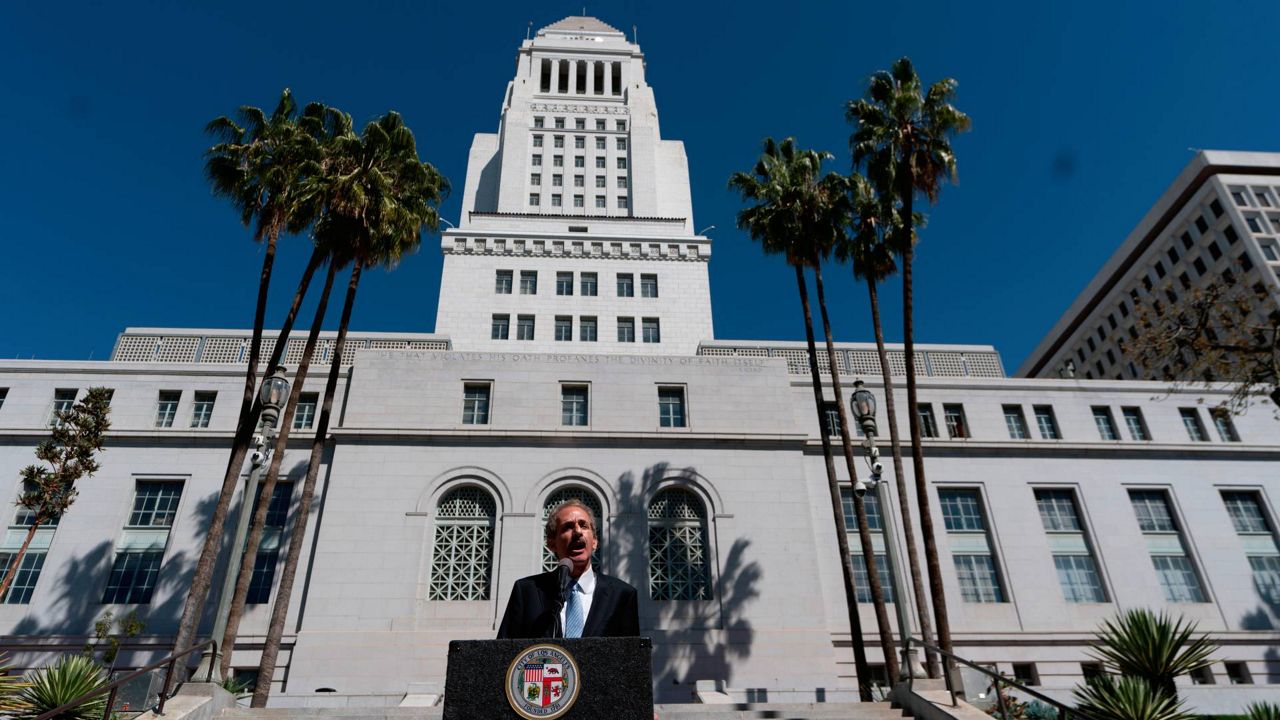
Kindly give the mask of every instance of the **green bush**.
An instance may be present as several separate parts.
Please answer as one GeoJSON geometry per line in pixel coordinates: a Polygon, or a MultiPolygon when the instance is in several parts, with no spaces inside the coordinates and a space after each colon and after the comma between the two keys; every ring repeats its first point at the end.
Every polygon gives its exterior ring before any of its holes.
{"type": "MultiPolygon", "coordinates": [[[[15,713],[16,717],[31,719],[71,701],[105,685],[109,682],[104,672],[93,660],[82,655],[65,655],[52,665],[32,672],[27,677],[28,685],[19,692],[18,697],[22,707],[15,713]]],[[[99,720],[104,712],[107,696],[104,694],[57,716],[57,720],[99,720]]]]}
{"type": "Polygon", "coordinates": [[[1108,671],[1123,676],[1144,679],[1154,690],[1172,698],[1176,698],[1174,678],[1207,666],[1217,646],[1204,635],[1193,637],[1197,626],[1162,612],[1158,614],[1146,609],[1136,609],[1125,612],[1113,621],[1107,619],[1099,631],[1093,651],[1096,659],[1103,662],[1108,671]]]}
{"type": "Polygon", "coordinates": [[[1146,680],[1140,677],[1128,676],[1115,677],[1103,675],[1096,678],[1086,686],[1076,688],[1074,694],[1080,709],[1097,720],[1191,720],[1197,716],[1186,711],[1179,699],[1159,691],[1146,680]]]}

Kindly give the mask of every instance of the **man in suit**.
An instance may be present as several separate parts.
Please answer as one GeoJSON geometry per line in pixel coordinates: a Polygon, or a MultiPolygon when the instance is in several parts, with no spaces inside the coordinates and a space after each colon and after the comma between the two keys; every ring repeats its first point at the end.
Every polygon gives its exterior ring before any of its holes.
{"type": "Polygon", "coordinates": [[[498,634],[498,639],[552,637],[558,635],[557,628],[563,628],[563,637],[634,637],[639,635],[637,590],[624,581],[604,575],[592,568],[591,557],[597,545],[595,514],[579,500],[569,500],[557,506],[549,515],[545,528],[545,545],[561,560],[568,559],[573,563],[570,573],[572,585],[566,602],[557,615],[556,609],[561,590],[558,570],[523,578],[515,583],[498,634]]]}

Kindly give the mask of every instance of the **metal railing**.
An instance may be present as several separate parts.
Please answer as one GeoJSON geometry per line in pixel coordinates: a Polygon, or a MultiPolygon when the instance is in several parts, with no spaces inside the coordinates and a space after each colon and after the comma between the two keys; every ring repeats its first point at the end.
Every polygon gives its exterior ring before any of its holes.
{"type": "MultiPolygon", "coordinates": [[[[213,648],[213,657],[217,656],[217,645],[215,640],[211,639],[195,645],[182,652],[172,654],[157,662],[132,672],[127,675],[38,716],[34,720],[50,720],[71,709],[78,707],[107,692],[108,696],[101,720],[110,720],[119,687],[138,677],[166,665],[165,681],[158,698],[158,703],[154,711],[158,715],[163,715],[165,704],[170,695],[174,669],[178,660],[191,654],[209,648],[213,648]]],[[[206,682],[212,682],[214,662],[210,664],[206,682]]]]}
{"type": "MultiPolygon", "coordinates": [[[[1001,690],[1001,684],[1016,689],[1019,693],[1051,706],[1058,710],[1058,720],[1068,720],[1073,717],[1082,720],[1096,720],[1089,715],[1053,699],[986,667],[981,666],[952,653],[909,636],[903,641],[904,656],[909,657],[913,645],[945,657],[943,677],[949,694],[952,707],[957,706],[956,699],[957,693],[951,668],[953,663],[962,665],[976,671],[990,679],[996,695],[996,703],[1000,716],[1004,720],[1011,720],[1006,704],[1005,697],[1001,690]]],[[[907,680],[908,690],[913,688],[914,675],[910,675],[907,680]]]]}

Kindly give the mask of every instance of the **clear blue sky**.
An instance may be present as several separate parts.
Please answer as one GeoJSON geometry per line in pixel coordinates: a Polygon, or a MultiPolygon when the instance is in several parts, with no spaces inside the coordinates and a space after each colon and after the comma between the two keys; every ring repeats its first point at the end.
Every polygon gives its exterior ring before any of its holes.
{"type": "MultiPolygon", "coordinates": [[[[620,28],[638,27],[665,137],[684,140],[690,162],[696,224],[716,226],[711,277],[717,337],[731,339],[801,339],[803,334],[792,273],[733,227],[738,200],[724,189],[731,172],[750,167],[763,137],[795,135],[801,144],[835,152],[835,169],[847,170],[847,136],[841,104],[863,92],[867,75],[906,53],[929,82],[947,74],[959,80],[958,105],[973,117],[973,131],[957,140],[961,184],[945,189],[921,238],[916,289],[918,342],[994,344],[1012,372],[1198,148],[1280,151],[1280,96],[1274,84],[1279,3],[926,3],[656,3],[621,0],[587,5],[587,11],[620,28]]],[[[529,20],[535,29],[582,10],[581,3],[442,2],[94,3],[0,4],[0,130],[7,146],[0,158],[0,358],[105,358],[124,326],[250,327],[260,254],[230,208],[210,195],[201,173],[204,123],[245,103],[271,107],[281,88],[345,109],[362,123],[389,109],[400,110],[418,137],[420,152],[456,183],[443,215],[457,222],[470,136],[496,128],[503,91],[529,20]]],[[[427,237],[422,250],[391,274],[376,270],[363,284],[352,326],[369,331],[432,331],[441,263],[437,237],[427,237]]],[[[837,338],[871,340],[865,291],[842,268],[827,268],[837,338]]],[[[303,259],[303,239],[290,239],[280,264],[270,318],[280,318],[303,259]]],[[[885,288],[887,336],[900,340],[899,284],[885,288]]]]}

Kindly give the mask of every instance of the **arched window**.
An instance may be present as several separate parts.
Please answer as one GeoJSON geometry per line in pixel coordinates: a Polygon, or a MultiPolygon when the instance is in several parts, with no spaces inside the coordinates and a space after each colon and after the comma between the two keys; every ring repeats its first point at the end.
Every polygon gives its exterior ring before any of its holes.
{"type": "Polygon", "coordinates": [[[557,562],[555,556],[545,545],[545,523],[551,510],[567,500],[574,499],[581,501],[590,508],[595,517],[598,544],[596,552],[592,556],[592,567],[596,570],[602,570],[601,553],[603,528],[602,509],[601,504],[596,495],[585,488],[580,486],[568,486],[560,489],[552,493],[543,505],[542,516],[543,525],[538,528],[539,535],[538,540],[543,546],[543,572],[550,571],[556,568],[557,562]]]}
{"type": "Polygon", "coordinates": [[[492,560],[496,507],[492,496],[478,486],[466,486],[449,491],[438,503],[435,524],[435,536],[428,599],[448,601],[459,600],[488,600],[492,560]]]}
{"type": "Polygon", "coordinates": [[[706,530],[706,509],[702,501],[691,492],[677,487],[659,492],[650,503],[648,510],[650,592],[653,600],[706,600],[711,598],[706,530]]]}

